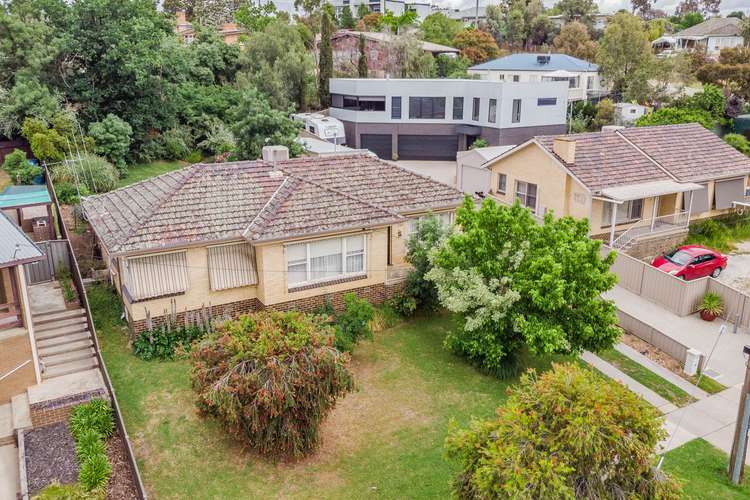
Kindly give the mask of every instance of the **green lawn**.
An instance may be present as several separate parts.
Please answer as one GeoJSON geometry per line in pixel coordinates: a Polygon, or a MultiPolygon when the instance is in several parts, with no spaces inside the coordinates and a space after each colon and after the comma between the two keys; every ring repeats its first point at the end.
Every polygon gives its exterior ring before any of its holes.
{"type": "Polygon", "coordinates": [[[710,394],[715,394],[723,391],[728,388],[715,380],[705,375],[699,379],[699,375],[696,375],[689,378],[690,382],[697,386],[706,392],[710,394]]]}
{"type": "Polygon", "coordinates": [[[660,376],[616,350],[612,349],[598,353],[600,357],[618,368],[623,372],[642,384],[655,392],[674,404],[681,407],[696,401],[689,394],[660,376]]]}
{"type": "Polygon", "coordinates": [[[179,169],[188,164],[183,161],[155,161],[150,163],[138,164],[129,167],[126,176],[118,181],[117,187],[122,187],[162,174],[179,169]]]}
{"type": "Polygon", "coordinates": [[[750,498],[750,471],[746,471],[746,479],[741,487],[731,484],[727,476],[728,455],[700,438],[688,443],[665,454],[663,469],[682,483],[683,487],[683,498],[688,499],[702,500],[707,499],[725,500],[750,498]]]}
{"type": "MultiPolygon", "coordinates": [[[[467,424],[471,416],[490,417],[504,400],[509,383],[482,374],[444,349],[441,342],[451,323],[449,316],[437,315],[413,319],[377,334],[373,342],[365,341],[356,348],[352,363],[358,389],[341,400],[322,427],[322,446],[316,454],[297,463],[274,462],[245,451],[213,421],[198,418],[189,384],[189,366],[186,361],[146,362],[134,357],[127,346],[117,301],[104,287],[91,287],[90,296],[102,349],[147,488],[154,498],[257,498],[264,497],[307,498],[447,498],[455,467],[443,458],[443,444],[450,418],[456,418],[460,425],[467,424]]],[[[536,366],[547,367],[550,361],[535,361],[536,366]]]]}

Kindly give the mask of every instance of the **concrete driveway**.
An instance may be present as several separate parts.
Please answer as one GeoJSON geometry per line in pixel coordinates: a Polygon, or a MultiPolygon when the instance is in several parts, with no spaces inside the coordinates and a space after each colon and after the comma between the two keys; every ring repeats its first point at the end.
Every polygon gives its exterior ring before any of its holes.
{"type": "Polygon", "coordinates": [[[428,161],[404,160],[392,162],[401,167],[431,178],[437,181],[448,185],[452,187],[456,187],[456,161],[428,161]]]}
{"type": "Polygon", "coordinates": [[[735,250],[729,254],[729,259],[727,268],[722,273],[719,278],[720,281],[742,292],[750,294],[750,242],[743,242],[738,244],[735,250]]]}

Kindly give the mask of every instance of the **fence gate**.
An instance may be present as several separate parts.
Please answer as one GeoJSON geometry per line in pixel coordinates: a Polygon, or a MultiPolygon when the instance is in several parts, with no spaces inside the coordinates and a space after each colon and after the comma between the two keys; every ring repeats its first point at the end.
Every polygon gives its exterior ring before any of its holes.
{"type": "Polygon", "coordinates": [[[66,270],[70,270],[70,260],[68,240],[52,240],[51,241],[35,242],[44,255],[42,260],[24,265],[27,283],[29,285],[46,282],[53,280],[58,272],[66,270]]]}

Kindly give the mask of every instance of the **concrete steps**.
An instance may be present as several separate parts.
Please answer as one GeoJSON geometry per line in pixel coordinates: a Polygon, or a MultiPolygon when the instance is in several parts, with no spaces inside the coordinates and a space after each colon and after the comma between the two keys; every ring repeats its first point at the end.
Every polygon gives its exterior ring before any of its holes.
{"type": "Polygon", "coordinates": [[[33,315],[35,333],[43,380],[54,378],[76,373],[98,367],[98,362],[95,355],[93,340],[89,331],[85,311],[81,308],[70,310],[63,309],[33,315]]]}
{"type": "Polygon", "coordinates": [[[0,405],[0,446],[12,444],[15,444],[15,438],[13,426],[12,407],[11,402],[6,404],[0,405]]]}
{"type": "Polygon", "coordinates": [[[28,394],[25,392],[11,398],[11,402],[6,404],[0,405],[0,446],[11,445],[16,445],[16,431],[23,429],[31,428],[30,408],[29,403],[28,394]]]}

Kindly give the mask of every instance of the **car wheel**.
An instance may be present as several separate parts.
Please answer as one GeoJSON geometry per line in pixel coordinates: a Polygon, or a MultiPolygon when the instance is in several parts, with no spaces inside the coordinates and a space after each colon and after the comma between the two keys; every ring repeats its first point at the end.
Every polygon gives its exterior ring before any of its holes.
{"type": "Polygon", "coordinates": [[[716,267],[718,268],[715,268],[711,275],[714,278],[718,278],[722,271],[722,268],[720,267],[716,267]]]}
{"type": "Polygon", "coordinates": [[[682,275],[678,277],[684,281],[687,281],[686,275],[682,274],[684,275],[682,275]]]}

